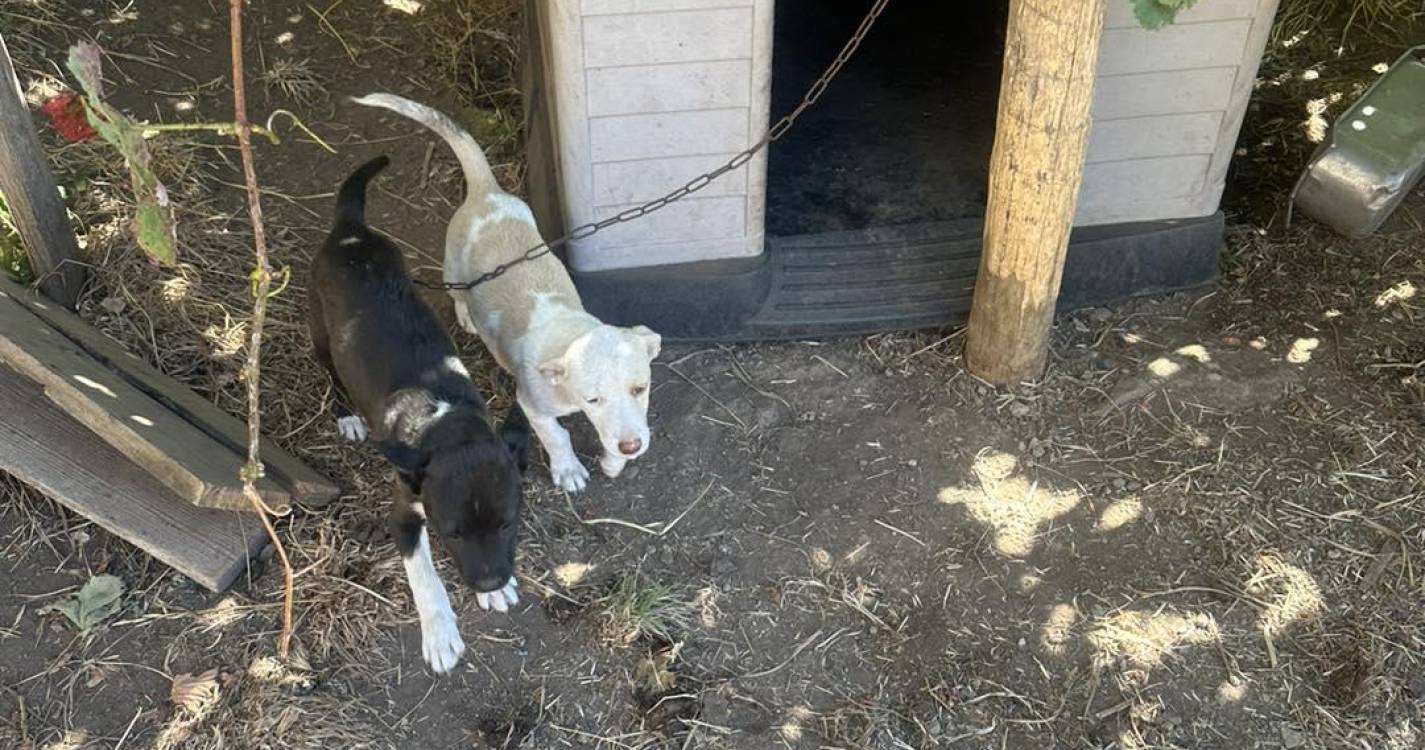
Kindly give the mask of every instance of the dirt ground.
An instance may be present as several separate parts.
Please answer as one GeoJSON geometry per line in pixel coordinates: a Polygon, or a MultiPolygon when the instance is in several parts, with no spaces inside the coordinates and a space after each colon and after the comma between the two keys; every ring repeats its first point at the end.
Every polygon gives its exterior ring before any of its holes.
{"type": "MultiPolygon", "coordinates": [[[[307,257],[324,235],[333,187],[354,165],[384,151],[396,160],[372,194],[372,219],[429,269],[462,186],[451,156],[414,128],[344,103],[343,97],[385,88],[455,111],[464,103],[512,188],[522,176],[509,119],[517,1],[467,0],[406,15],[388,3],[338,1],[326,6],[268,0],[248,12],[254,112],[288,107],[340,151],[334,157],[287,127],[285,145],[258,149],[276,261],[295,270],[293,288],[275,300],[265,375],[267,431],[348,489],[330,508],[300,509],[279,525],[297,568],[297,651],[287,663],[274,658],[281,580],[263,560],[230,592],[214,596],[41,496],[0,477],[0,748],[869,748],[1425,748],[1425,513],[1422,308],[1415,291],[1425,280],[1422,191],[1381,237],[1349,243],[1306,221],[1286,230],[1269,221],[1310,146],[1299,137],[1315,81],[1272,66],[1243,136],[1221,284],[1198,292],[1073,313],[1060,319],[1043,381],[1007,390],[985,387],[961,369],[959,329],[768,345],[666,348],[655,368],[652,450],[615,482],[600,477],[575,498],[553,489],[541,462],[529,484],[519,569],[526,597],[515,613],[482,613],[464,590],[453,590],[469,652],[456,673],[435,679],[425,667],[401,566],[383,528],[388,479],[374,452],[335,437],[326,382],[307,356],[299,289],[307,257]],[[104,571],[128,584],[121,613],[87,635],[38,610],[104,571]],[[216,670],[208,694],[175,702],[174,678],[216,670]]],[[[96,268],[84,316],[236,414],[243,408],[238,370],[250,253],[230,143],[201,137],[161,141],[161,164],[181,209],[184,265],[173,272],[148,267],[124,232],[121,173],[100,145],[48,142],[96,268]]],[[[230,113],[223,3],[181,2],[165,8],[4,0],[1,28],[29,86],[42,93],[68,43],[88,36],[106,48],[115,104],[158,122],[221,120],[230,113]]],[[[1390,43],[1365,37],[1344,61],[1318,67],[1364,80],[1390,43]]],[[[455,332],[480,380],[494,380],[478,341],[455,332]]],[[[575,442],[592,462],[593,435],[579,423],[575,442]]]]}

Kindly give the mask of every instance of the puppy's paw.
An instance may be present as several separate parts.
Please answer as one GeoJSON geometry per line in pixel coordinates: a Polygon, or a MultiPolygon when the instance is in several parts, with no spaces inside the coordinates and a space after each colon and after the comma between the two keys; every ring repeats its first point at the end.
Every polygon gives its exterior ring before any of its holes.
{"type": "Polygon", "coordinates": [[[349,415],[338,418],[337,423],[337,430],[343,438],[351,442],[364,442],[368,436],[368,427],[364,419],[357,415],[349,415]]]}
{"type": "Polygon", "coordinates": [[[627,465],[628,460],[621,457],[605,452],[600,459],[600,467],[603,474],[610,478],[615,478],[619,476],[627,465]]]}
{"type": "Polygon", "coordinates": [[[459,633],[455,616],[453,611],[448,610],[422,619],[422,647],[424,659],[435,673],[442,674],[447,673],[457,665],[465,649],[465,645],[459,633]]]}
{"type": "Polygon", "coordinates": [[[590,475],[588,470],[576,457],[571,455],[567,459],[557,460],[551,459],[551,472],[553,480],[558,487],[569,492],[581,492],[587,485],[590,475]]]}
{"type": "Polygon", "coordinates": [[[515,578],[511,577],[502,588],[494,591],[477,593],[476,600],[481,609],[488,610],[493,609],[499,612],[506,612],[519,603],[519,599],[517,591],[518,585],[515,578]]]}

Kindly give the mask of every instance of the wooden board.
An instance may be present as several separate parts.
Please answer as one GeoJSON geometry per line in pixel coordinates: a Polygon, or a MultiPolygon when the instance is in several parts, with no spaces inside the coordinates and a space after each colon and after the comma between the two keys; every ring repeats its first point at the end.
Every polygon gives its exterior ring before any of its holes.
{"type": "Polygon", "coordinates": [[[0,364],[0,403],[5,404],[4,420],[0,420],[0,468],[31,485],[213,591],[225,590],[245,569],[250,556],[256,555],[266,543],[266,534],[255,516],[210,508],[200,508],[178,498],[160,482],[42,395],[45,389],[10,368],[0,364]]]}
{"type": "Polygon", "coordinates": [[[11,219],[23,242],[32,270],[47,294],[61,305],[73,306],[86,277],[85,268],[78,261],[77,242],[43,150],[2,37],[0,37],[0,193],[5,196],[11,219]]]}
{"type": "MultiPolygon", "coordinates": [[[[199,506],[250,510],[238,476],[244,459],[132,385],[129,381],[86,354],[71,341],[20,305],[12,295],[0,293],[0,361],[43,386],[44,394],[113,447],[153,475],[180,498],[199,506]]],[[[291,495],[269,478],[258,482],[258,490],[270,507],[279,510],[290,507],[291,495]]]]}
{"type": "MultiPolygon", "coordinates": [[[[238,455],[246,455],[247,425],[147,363],[69,312],[46,302],[36,294],[0,278],[0,295],[9,295],[93,358],[118,373],[132,385],[183,418],[238,455]]],[[[261,443],[261,458],[268,478],[290,491],[293,500],[317,507],[328,503],[340,493],[336,484],[278,446],[265,436],[261,443]]]]}

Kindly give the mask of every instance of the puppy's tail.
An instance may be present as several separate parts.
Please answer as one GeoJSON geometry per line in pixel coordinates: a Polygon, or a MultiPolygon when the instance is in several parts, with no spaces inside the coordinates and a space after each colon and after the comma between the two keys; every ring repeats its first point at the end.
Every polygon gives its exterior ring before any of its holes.
{"type": "Polygon", "coordinates": [[[443,138],[453,150],[462,167],[469,195],[484,195],[501,191],[482,148],[472,136],[463,128],[444,114],[428,106],[392,94],[375,93],[352,99],[357,104],[388,109],[420,123],[443,138]]]}
{"type": "Polygon", "coordinates": [[[340,186],[337,196],[335,218],[337,225],[365,226],[365,209],[367,185],[370,180],[390,164],[389,156],[382,155],[365,163],[356,169],[340,186]]]}

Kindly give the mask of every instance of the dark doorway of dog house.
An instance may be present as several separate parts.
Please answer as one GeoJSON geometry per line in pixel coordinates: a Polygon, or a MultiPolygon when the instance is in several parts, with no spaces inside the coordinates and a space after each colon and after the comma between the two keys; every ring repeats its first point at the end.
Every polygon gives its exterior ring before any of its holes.
{"type": "MultiPolygon", "coordinates": [[[[959,323],[968,316],[982,245],[983,221],[1003,55],[1007,0],[975,3],[893,3],[817,105],[806,111],[788,136],[771,147],[768,160],[765,252],[757,258],[666,265],[573,274],[588,309],[609,323],[650,325],[671,340],[763,340],[929,328],[959,323]]],[[[1111,302],[1141,294],[1198,285],[1214,278],[1223,224],[1220,215],[1203,220],[1092,227],[1074,231],[1058,304],[1061,310],[1111,302]]],[[[778,0],[775,6],[772,118],[791,110],[849,38],[868,8],[866,0],[778,0]]],[[[537,215],[541,200],[537,181],[531,181],[537,215]]]]}

